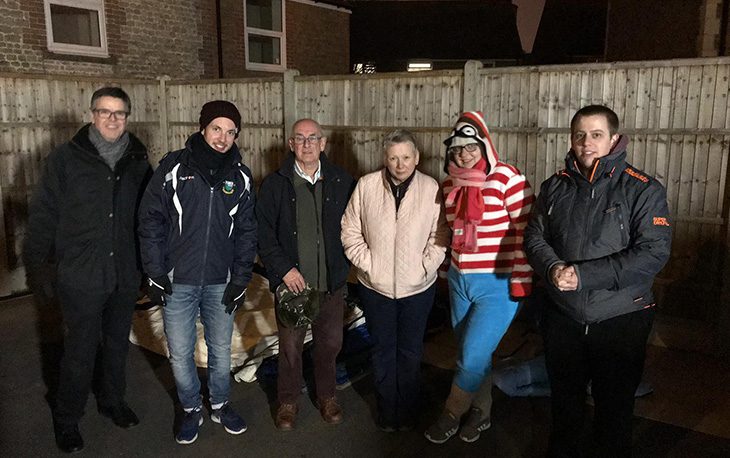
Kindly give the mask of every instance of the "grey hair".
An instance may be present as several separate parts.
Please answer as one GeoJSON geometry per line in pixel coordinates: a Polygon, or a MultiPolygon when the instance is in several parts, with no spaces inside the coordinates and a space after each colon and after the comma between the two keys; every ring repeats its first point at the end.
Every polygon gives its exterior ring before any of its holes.
{"type": "Polygon", "coordinates": [[[316,127],[318,136],[323,137],[324,135],[321,125],[316,120],[309,118],[301,118],[294,122],[292,126],[290,136],[293,138],[296,129],[298,125],[305,122],[309,122],[313,123],[316,127]]]}
{"type": "Polygon", "coordinates": [[[403,143],[410,143],[412,147],[414,152],[418,152],[418,147],[414,135],[410,131],[402,129],[397,129],[387,134],[384,139],[382,144],[383,146],[383,153],[385,154],[392,145],[403,143]]]}

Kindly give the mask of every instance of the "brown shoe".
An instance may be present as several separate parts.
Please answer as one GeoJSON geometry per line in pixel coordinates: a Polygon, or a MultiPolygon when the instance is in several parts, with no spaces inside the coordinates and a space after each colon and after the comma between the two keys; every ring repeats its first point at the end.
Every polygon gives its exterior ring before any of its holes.
{"type": "Polygon", "coordinates": [[[281,403],[278,407],[275,420],[275,424],[277,428],[281,431],[290,431],[294,429],[294,425],[296,417],[298,410],[298,406],[295,404],[291,404],[281,403]]]}
{"type": "Polygon", "coordinates": [[[340,424],[343,420],[343,416],[341,407],[337,403],[335,397],[332,397],[319,401],[319,409],[321,414],[324,421],[330,424],[340,424]]]}

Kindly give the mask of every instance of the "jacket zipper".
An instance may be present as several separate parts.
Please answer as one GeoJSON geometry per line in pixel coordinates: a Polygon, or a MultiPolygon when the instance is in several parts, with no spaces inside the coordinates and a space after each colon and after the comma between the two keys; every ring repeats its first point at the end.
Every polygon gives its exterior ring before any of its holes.
{"type": "MultiPolygon", "coordinates": [[[[316,195],[316,187],[317,183],[316,181],[312,188],[312,192],[315,210],[315,215],[317,219],[316,229],[317,241],[317,279],[316,290],[321,293],[322,291],[319,290],[319,286],[321,279],[322,274],[320,267],[321,263],[320,254],[320,239],[324,240],[323,236],[321,236],[322,232],[321,223],[322,223],[323,215],[318,207],[316,195]]],[[[322,184],[321,195],[322,193],[322,207],[324,207],[325,194],[324,191],[324,185],[322,184]]]]}
{"type": "MultiPolygon", "coordinates": [[[[393,281],[393,295],[394,299],[398,299],[397,292],[397,284],[396,265],[397,259],[396,261],[397,250],[396,243],[393,243],[393,266],[394,270],[393,281]]],[[[399,210],[395,203],[395,197],[393,197],[393,192],[388,192],[389,196],[392,201],[394,205],[395,215],[395,230],[396,232],[394,242],[397,240],[398,224],[398,218],[399,210]]],[[[399,192],[399,189],[396,190],[399,192]]],[[[390,189],[386,190],[390,191],[390,189]]]]}
{"type": "MultiPolygon", "coordinates": [[[[397,275],[393,274],[393,295],[394,299],[397,299],[397,275]]],[[[393,252],[393,265],[395,271],[397,249],[394,242],[393,247],[394,247],[393,252]]],[[[395,213],[395,225],[396,235],[395,239],[397,240],[398,217],[398,211],[396,208],[395,213]]],[[[392,191],[390,194],[392,195],[392,191]]]]}
{"type": "Polygon", "coordinates": [[[110,167],[100,156],[98,158],[112,173],[111,177],[113,189],[112,190],[112,204],[111,211],[113,215],[111,221],[112,246],[110,247],[111,251],[115,256],[114,262],[115,274],[117,286],[119,285],[120,277],[118,258],[118,253],[114,253],[116,247],[117,236],[116,229],[116,220],[115,216],[117,212],[116,202],[118,191],[119,182],[115,179],[118,175],[121,179],[123,163],[128,161],[130,155],[125,152],[116,163],[114,167],[110,167]],[[120,172],[116,172],[118,168],[120,172]]]}
{"type": "MultiPolygon", "coordinates": [[[[595,189],[592,182],[590,184],[591,188],[590,197],[591,202],[588,206],[588,211],[585,219],[585,223],[583,232],[583,236],[581,239],[581,244],[579,253],[582,257],[585,247],[585,241],[586,239],[585,234],[588,234],[589,226],[592,219],[590,211],[593,207],[592,201],[594,200],[595,196],[595,189]]],[[[583,321],[585,325],[584,335],[588,335],[589,325],[586,319],[586,311],[588,300],[587,295],[582,302],[581,313],[583,321]]]]}
{"type": "MultiPolygon", "coordinates": [[[[118,175],[116,169],[124,158],[124,156],[116,163],[114,168],[110,167],[112,173],[111,177],[112,183],[112,205],[111,209],[112,213],[111,222],[112,230],[111,228],[112,240],[111,252],[115,254],[114,267],[117,287],[119,286],[120,280],[120,275],[118,257],[119,253],[115,253],[117,237],[116,226],[116,217],[117,209],[116,205],[119,183],[116,179],[117,176],[121,176],[121,170],[118,175]]],[[[105,161],[105,165],[109,165],[105,161]]]]}
{"type": "MultiPolygon", "coordinates": [[[[223,177],[210,187],[206,232],[202,265],[200,286],[204,286],[205,282],[205,275],[209,242],[211,221],[212,219],[212,208],[214,197],[214,192],[216,187],[225,181],[230,174],[230,170],[229,169],[229,174],[223,177]]],[[[230,169],[233,170],[237,170],[235,165],[230,169]]],[[[229,278],[231,272],[229,266],[229,278]]]]}
{"type": "Polygon", "coordinates": [[[200,286],[204,286],[207,258],[209,241],[211,221],[212,215],[212,207],[214,192],[214,187],[210,187],[210,192],[209,196],[208,209],[205,240],[204,247],[200,286]]]}

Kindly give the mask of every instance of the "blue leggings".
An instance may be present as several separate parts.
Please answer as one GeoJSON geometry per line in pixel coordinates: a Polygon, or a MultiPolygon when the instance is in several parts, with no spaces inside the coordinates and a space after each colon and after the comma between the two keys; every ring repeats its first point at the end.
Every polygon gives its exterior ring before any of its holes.
{"type": "Polygon", "coordinates": [[[448,280],[450,291],[452,325],[460,348],[454,382],[458,387],[467,392],[476,392],[479,388],[491,369],[493,353],[507,330],[517,311],[518,304],[509,297],[509,275],[484,273],[461,274],[451,267],[448,272],[448,280]]]}

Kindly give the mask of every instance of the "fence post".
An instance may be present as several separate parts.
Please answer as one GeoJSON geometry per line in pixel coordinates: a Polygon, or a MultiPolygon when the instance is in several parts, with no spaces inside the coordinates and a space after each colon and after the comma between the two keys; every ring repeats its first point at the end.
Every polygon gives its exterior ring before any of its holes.
{"type": "Polygon", "coordinates": [[[724,306],[730,299],[730,181],[730,167],[723,172],[727,177],[725,184],[722,215],[724,220],[723,228],[725,232],[725,236],[724,251],[722,259],[722,276],[719,299],[719,315],[716,319],[716,324],[714,336],[714,345],[713,352],[717,355],[726,360],[730,359],[730,310],[724,306]]]}
{"type": "Polygon", "coordinates": [[[483,66],[480,61],[470,60],[465,63],[464,72],[463,90],[462,101],[462,112],[480,110],[479,91],[479,71],[483,66]]]}
{"type": "Polygon", "coordinates": [[[169,144],[168,113],[166,91],[166,82],[171,79],[169,75],[164,75],[157,78],[160,82],[159,86],[158,101],[160,117],[159,118],[159,123],[162,149],[161,154],[163,155],[170,151],[169,144]]]}
{"type": "Polygon", "coordinates": [[[300,75],[298,70],[285,70],[283,78],[283,102],[284,134],[284,138],[287,138],[292,127],[297,118],[295,77],[300,75]]]}

